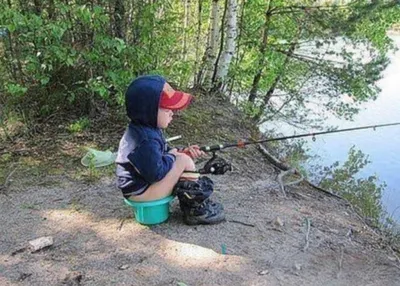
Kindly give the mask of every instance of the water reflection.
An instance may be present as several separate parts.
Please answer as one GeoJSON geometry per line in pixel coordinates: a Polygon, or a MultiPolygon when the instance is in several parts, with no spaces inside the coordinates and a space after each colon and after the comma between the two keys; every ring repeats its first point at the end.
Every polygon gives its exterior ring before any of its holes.
{"type": "MultiPolygon", "coordinates": [[[[315,142],[310,139],[307,140],[312,152],[322,158],[318,160],[318,164],[329,165],[336,161],[344,162],[347,158],[349,149],[354,145],[364,153],[369,155],[371,163],[363,169],[361,175],[366,177],[373,174],[377,174],[381,181],[385,181],[388,187],[384,190],[382,201],[389,214],[393,214],[397,221],[400,221],[400,154],[399,150],[400,142],[400,126],[379,128],[374,131],[372,129],[318,136],[315,142]]],[[[354,121],[352,122],[331,118],[326,122],[327,126],[338,126],[339,129],[352,127],[387,123],[396,122],[400,122],[400,50],[395,53],[390,55],[391,62],[384,72],[383,77],[378,84],[382,90],[377,100],[364,104],[364,108],[359,114],[354,117],[354,121]]],[[[293,128],[278,123],[275,127],[286,135],[292,134],[294,132],[293,128]]],[[[400,49],[400,35],[391,36],[400,49]]]]}

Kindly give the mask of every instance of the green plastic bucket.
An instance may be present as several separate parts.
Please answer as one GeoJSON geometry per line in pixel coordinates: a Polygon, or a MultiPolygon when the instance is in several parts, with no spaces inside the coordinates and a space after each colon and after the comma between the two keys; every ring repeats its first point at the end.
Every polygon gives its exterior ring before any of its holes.
{"type": "Polygon", "coordinates": [[[130,200],[124,199],[125,203],[130,206],[133,210],[135,218],[139,223],[146,225],[150,225],[157,224],[161,223],[165,221],[169,218],[169,202],[173,200],[174,196],[169,196],[162,199],[153,201],[141,202],[135,202],[130,200]]]}

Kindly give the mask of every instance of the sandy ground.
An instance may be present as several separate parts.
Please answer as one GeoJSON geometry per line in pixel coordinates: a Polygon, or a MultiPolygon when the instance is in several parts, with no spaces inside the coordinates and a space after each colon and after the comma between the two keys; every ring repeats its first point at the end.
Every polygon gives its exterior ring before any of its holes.
{"type": "Polygon", "coordinates": [[[224,203],[227,219],[226,223],[210,226],[186,226],[182,221],[177,201],[171,204],[172,214],[166,223],[149,227],[138,224],[134,219],[131,210],[124,205],[119,191],[114,188],[114,178],[104,178],[94,184],[71,180],[64,176],[46,176],[40,182],[27,179],[22,183],[14,182],[6,193],[0,193],[0,285],[222,285],[400,285],[400,268],[395,256],[381,242],[380,237],[371,232],[343,202],[304,186],[289,188],[287,199],[281,193],[272,168],[267,167],[255,176],[251,170],[232,172],[223,176],[213,177],[217,187],[213,198],[224,203]],[[29,241],[44,236],[52,236],[55,242],[52,246],[32,253],[27,247],[29,241]]]}

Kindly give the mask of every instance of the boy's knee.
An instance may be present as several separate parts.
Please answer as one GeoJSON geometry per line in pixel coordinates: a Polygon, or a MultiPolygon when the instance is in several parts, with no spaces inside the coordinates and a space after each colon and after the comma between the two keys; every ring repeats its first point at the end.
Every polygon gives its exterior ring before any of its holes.
{"type": "Polygon", "coordinates": [[[184,171],[195,171],[196,169],[195,164],[192,158],[185,154],[179,154],[181,155],[177,156],[177,160],[178,162],[182,162],[184,165],[184,171]]]}
{"type": "Polygon", "coordinates": [[[189,160],[188,167],[187,171],[195,171],[196,169],[195,163],[194,163],[193,159],[189,157],[189,160]]]}

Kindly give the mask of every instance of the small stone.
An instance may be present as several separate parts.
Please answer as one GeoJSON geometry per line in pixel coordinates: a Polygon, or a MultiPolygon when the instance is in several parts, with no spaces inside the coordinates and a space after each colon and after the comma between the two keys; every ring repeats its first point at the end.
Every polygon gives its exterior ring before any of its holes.
{"type": "Polygon", "coordinates": [[[393,262],[397,261],[396,257],[388,256],[388,259],[393,262]]]}
{"type": "Polygon", "coordinates": [[[280,217],[277,217],[275,220],[274,224],[279,227],[283,227],[284,225],[284,223],[280,217]]]}
{"type": "Polygon", "coordinates": [[[265,275],[269,274],[269,270],[265,269],[267,270],[263,270],[257,273],[260,275],[265,275]]]}
{"type": "Polygon", "coordinates": [[[300,271],[302,267],[301,264],[297,263],[294,264],[294,268],[296,271],[300,271]]]}
{"type": "Polygon", "coordinates": [[[129,268],[129,265],[127,264],[126,264],[119,266],[118,269],[121,270],[125,270],[129,268]]]}

